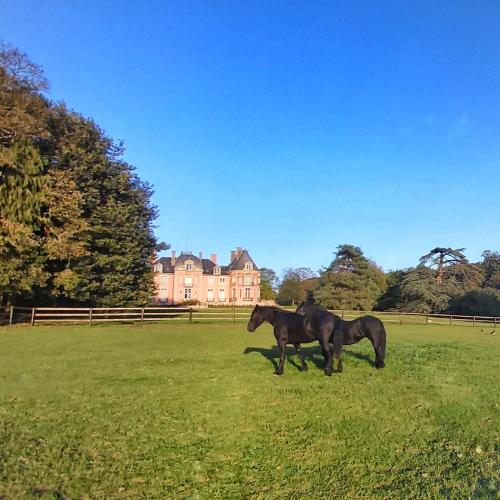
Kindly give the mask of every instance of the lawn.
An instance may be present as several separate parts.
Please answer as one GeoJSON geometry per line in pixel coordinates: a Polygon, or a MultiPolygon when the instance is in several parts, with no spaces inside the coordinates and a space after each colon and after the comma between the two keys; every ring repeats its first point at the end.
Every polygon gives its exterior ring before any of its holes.
{"type": "Polygon", "coordinates": [[[319,348],[305,347],[310,371],[301,373],[291,349],[283,377],[275,376],[271,357],[277,355],[270,326],[266,325],[250,335],[243,324],[184,324],[172,322],[142,325],[0,327],[0,498],[124,498],[128,497],[185,498],[436,498],[496,497],[499,487],[500,336],[472,327],[388,325],[388,366],[379,372],[372,367],[373,352],[367,340],[347,348],[344,355],[345,372],[329,378],[323,375],[319,348]]]}

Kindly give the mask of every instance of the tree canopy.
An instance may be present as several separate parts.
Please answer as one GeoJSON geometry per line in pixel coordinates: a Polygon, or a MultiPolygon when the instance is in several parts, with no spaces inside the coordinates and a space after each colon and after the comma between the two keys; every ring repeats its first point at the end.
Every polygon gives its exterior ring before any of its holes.
{"type": "Polygon", "coordinates": [[[3,302],[23,301],[47,304],[58,302],[97,305],[121,305],[146,304],[153,291],[151,260],[157,243],[152,226],[158,211],[151,202],[152,188],[135,174],[134,168],[122,160],[123,145],[110,139],[97,124],[60,104],[51,103],[42,93],[49,88],[43,70],[17,49],[1,44],[0,49],[0,254],[3,270],[0,280],[0,297],[3,302]]]}
{"type": "Polygon", "coordinates": [[[325,307],[335,309],[353,309],[372,310],[378,299],[387,287],[387,281],[384,272],[372,261],[366,258],[361,248],[347,244],[338,246],[333,260],[327,268],[322,272],[316,294],[317,301],[325,307]]]}
{"type": "Polygon", "coordinates": [[[277,277],[275,271],[271,269],[264,267],[260,269],[260,295],[261,299],[266,300],[275,300],[276,296],[277,277]]]}
{"type": "Polygon", "coordinates": [[[280,284],[277,296],[277,301],[283,305],[295,305],[305,300],[307,291],[309,288],[308,284],[310,280],[314,278],[315,274],[308,268],[287,268],[284,272],[280,284]]]}

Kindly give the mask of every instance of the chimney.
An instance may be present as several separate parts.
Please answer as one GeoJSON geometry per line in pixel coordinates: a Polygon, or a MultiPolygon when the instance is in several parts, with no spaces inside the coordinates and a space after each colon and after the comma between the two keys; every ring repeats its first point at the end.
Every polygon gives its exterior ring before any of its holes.
{"type": "Polygon", "coordinates": [[[217,254],[211,254],[210,256],[210,260],[215,264],[217,264],[217,254]]]}
{"type": "Polygon", "coordinates": [[[203,258],[203,253],[201,250],[199,253],[199,259],[202,260],[203,258]]]}
{"type": "Polygon", "coordinates": [[[175,265],[176,257],[176,253],[173,249],[172,251],[171,260],[171,264],[174,265],[175,265]]]}

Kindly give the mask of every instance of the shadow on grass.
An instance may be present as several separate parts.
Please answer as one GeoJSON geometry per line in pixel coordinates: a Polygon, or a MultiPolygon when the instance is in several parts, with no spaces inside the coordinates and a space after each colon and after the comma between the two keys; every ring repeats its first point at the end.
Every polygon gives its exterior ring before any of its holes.
{"type": "MultiPolygon", "coordinates": [[[[243,354],[259,353],[273,364],[274,368],[278,369],[279,352],[278,347],[276,346],[270,348],[252,347],[246,347],[243,354]]],[[[324,360],[320,346],[314,346],[306,347],[300,346],[306,362],[312,362],[318,369],[323,369],[324,365],[324,360]]],[[[370,356],[359,352],[349,350],[347,351],[343,351],[343,355],[344,360],[350,358],[355,358],[366,362],[373,367],[374,363],[370,356]]],[[[286,357],[288,361],[300,371],[301,369],[300,363],[297,363],[298,356],[293,348],[286,347],[286,357]]]]}
{"type": "Polygon", "coordinates": [[[344,359],[351,357],[354,358],[364,361],[365,361],[372,367],[376,366],[374,361],[369,355],[361,353],[354,351],[349,350],[347,351],[343,351],[343,355],[344,359]]]}

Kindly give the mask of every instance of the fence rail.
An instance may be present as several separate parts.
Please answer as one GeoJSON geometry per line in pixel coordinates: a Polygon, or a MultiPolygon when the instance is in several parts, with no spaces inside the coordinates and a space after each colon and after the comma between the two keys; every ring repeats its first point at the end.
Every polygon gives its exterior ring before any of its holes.
{"type": "MultiPolygon", "coordinates": [[[[235,323],[241,321],[248,321],[252,309],[247,307],[215,308],[159,307],[108,307],[89,308],[73,307],[60,308],[48,307],[23,307],[15,306],[7,307],[0,307],[0,325],[12,325],[22,323],[29,323],[33,326],[37,324],[66,323],[88,323],[91,327],[94,323],[107,322],[138,322],[163,321],[185,321],[190,322],[227,321],[235,323]]],[[[489,326],[496,328],[500,321],[500,317],[433,314],[428,314],[394,311],[358,311],[337,310],[333,311],[346,320],[353,319],[365,314],[370,314],[377,317],[386,323],[405,324],[469,325],[476,326],[489,326]]]]}

